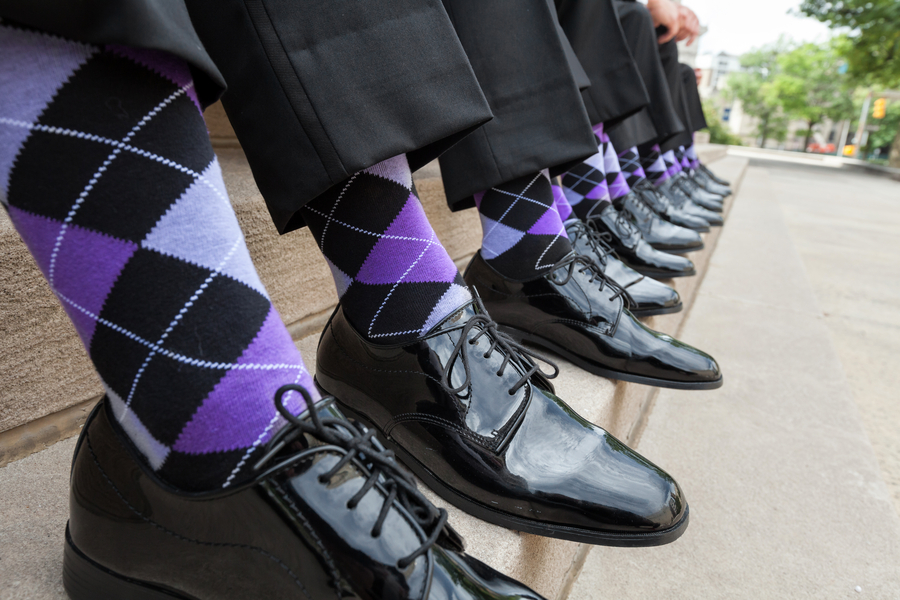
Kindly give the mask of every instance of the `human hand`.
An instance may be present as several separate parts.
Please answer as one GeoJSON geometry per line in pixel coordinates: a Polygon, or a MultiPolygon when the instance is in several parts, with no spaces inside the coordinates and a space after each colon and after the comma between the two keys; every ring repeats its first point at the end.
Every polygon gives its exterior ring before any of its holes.
{"type": "Polygon", "coordinates": [[[657,39],[660,44],[666,43],[678,35],[681,26],[678,6],[669,0],[648,0],[647,7],[653,19],[653,23],[655,27],[663,26],[667,29],[666,33],[657,39]]]}
{"type": "Polygon", "coordinates": [[[677,8],[679,16],[679,21],[680,27],[675,40],[679,42],[688,38],[687,46],[690,46],[700,34],[700,23],[698,18],[694,12],[689,8],[680,4],[677,8]]]}

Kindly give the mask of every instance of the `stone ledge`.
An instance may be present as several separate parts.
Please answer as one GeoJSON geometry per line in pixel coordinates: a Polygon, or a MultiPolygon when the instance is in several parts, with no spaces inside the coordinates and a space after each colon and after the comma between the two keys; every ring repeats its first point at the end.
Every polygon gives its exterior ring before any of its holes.
{"type": "MultiPolygon", "coordinates": [[[[0,250],[6,259],[0,265],[0,323],[4,324],[0,342],[0,373],[4,373],[0,396],[0,466],[77,433],[82,408],[102,394],[101,387],[75,331],[4,212],[0,210],[0,250]],[[54,423],[47,428],[39,423],[54,423]]],[[[276,306],[295,340],[320,330],[337,301],[330,272],[306,229],[281,236],[276,234],[245,158],[219,103],[206,111],[207,123],[223,169],[226,185],[258,271],[276,306]]],[[[441,241],[461,269],[480,245],[480,224],[475,210],[452,213],[446,208],[438,164],[434,161],[415,174],[416,185],[426,211],[441,241]]],[[[706,163],[725,153],[724,148],[711,146],[700,149],[706,163]]],[[[613,412],[604,416],[623,423],[634,421],[635,414],[613,412]]],[[[666,321],[651,320],[651,327],[664,328],[666,321]]],[[[615,392],[624,399],[627,392],[623,390],[615,392]]]]}

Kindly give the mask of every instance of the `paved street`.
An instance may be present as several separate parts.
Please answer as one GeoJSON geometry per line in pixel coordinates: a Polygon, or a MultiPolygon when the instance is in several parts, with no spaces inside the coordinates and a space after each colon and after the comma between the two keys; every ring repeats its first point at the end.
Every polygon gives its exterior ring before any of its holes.
{"type": "MultiPolygon", "coordinates": [[[[900,182],[836,168],[753,158],[696,302],[679,337],[713,353],[724,367],[725,387],[712,392],[661,391],[638,448],[679,480],[691,505],[691,526],[683,538],[667,547],[643,549],[593,548],[570,599],[856,598],[900,599],[900,247],[900,182]]],[[[0,469],[0,600],[62,598],[60,534],[67,510],[67,474],[73,439],[0,469]]]]}
{"type": "Polygon", "coordinates": [[[674,475],[684,487],[692,509],[691,529],[676,544],[653,549],[593,549],[570,598],[696,599],[773,598],[900,598],[900,460],[900,327],[900,250],[900,183],[870,175],[783,162],[753,159],[682,336],[719,358],[726,380],[724,388],[705,395],[665,390],[660,395],[638,448],[674,475]]]}

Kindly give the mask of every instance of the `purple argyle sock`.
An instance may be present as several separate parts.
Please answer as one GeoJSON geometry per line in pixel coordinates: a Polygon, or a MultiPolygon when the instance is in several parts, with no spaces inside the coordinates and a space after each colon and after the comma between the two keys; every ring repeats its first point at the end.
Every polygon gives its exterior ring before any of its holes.
{"type": "Polygon", "coordinates": [[[682,171],[680,161],[676,158],[674,150],[669,150],[661,155],[666,166],[668,177],[671,177],[682,171]]]}
{"type": "Polygon", "coordinates": [[[614,146],[605,133],[604,136],[604,148],[603,148],[606,176],[610,197],[613,201],[626,195],[631,191],[625,176],[622,171],[614,146]]]}
{"type": "Polygon", "coordinates": [[[374,342],[388,344],[409,342],[421,337],[472,297],[456,266],[438,239],[427,218],[416,193],[406,155],[399,155],[357,173],[344,183],[336,186],[302,208],[304,217],[331,269],[343,309],[349,321],[361,335],[374,342]]]}
{"type": "Polygon", "coordinates": [[[573,250],[556,207],[556,201],[549,177],[545,170],[534,175],[525,176],[476,194],[475,199],[482,225],[483,235],[481,253],[483,258],[500,273],[510,279],[521,281],[531,280],[549,272],[553,265],[573,250]]]}
{"type": "Polygon", "coordinates": [[[552,186],[552,191],[554,199],[554,207],[559,215],[561,222],[565,223],[568,219],[572,217],[574,211],[569,203],[561,186],[554,183],[552,186]]]}
{"type": "Polygon", "coordinates": [[[690,162],[686,154],[686,150],[684,146],[680,146],[674,150],[675,156],[682,170],[689,171],[691,168],[690,162]]]}
{"type": "Polygon", "coordinates": [[[648,178],[641,164],[639,153],[637,147],[632,147],[618,154],[618,157],[622,172],[625,176],[628,185],[631,189],[641,181],[648,178]]]}
{"type": "Polygon", "coordinates": [[[606,169],[607,161],[605,154],[608,144],[608,138],[603,130],[603,123],[593,127],[598,147],[598,153],[572,168],[560,177],[563,192],[570,206],[578,217],[585,220],[598,213],[611,199],[606,169]]]}
{"type": "Polygon", "coordinates": [[[640,162],[647,177],[653,184],[658,186],[662,184],[672,176],[669,172],[669,169],[664,160],[659,145],[655,144],[650,146],[643,146],[639,147],[640,162]]]}
{"type": "MultiPolygon", "coordinates": [[[[193,90],[189,66],[167,54],[119,47],[98,48],[0,25],[0,85],[5,92],[0,97],[0,195],[12,221],[75,326],[103,382],[111,409],[121,427],[161,478],[182,489],[196,491],[226,487],[248,477],[255,452],[282,424],[273,402],[274,392],[285,383],[302,383],[316,397],[312,379],[254,269],[226,191],[193,90]]],[[[294,393],[287,406],[295,412],[304,408],[303,399],[294,393]]]]}
{"type": "Polygon", "coordinates": [[[699,168],[700,164],[700,161],[693,143],[685,149],[685,155],[689,162],[690,168],[695,170],[699,168]]]}

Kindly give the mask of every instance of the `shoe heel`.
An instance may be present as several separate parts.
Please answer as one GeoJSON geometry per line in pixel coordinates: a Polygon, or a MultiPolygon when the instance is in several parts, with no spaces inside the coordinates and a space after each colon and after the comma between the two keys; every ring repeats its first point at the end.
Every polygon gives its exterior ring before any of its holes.
{"type": "Polygon", "coordinates": [[[186,596],[177,595],[153,586],[113,573],[90,559],[74,546],[67,526],[63,562],[63,582],[65,590],[71,600],[191,600],[186,596]]]}

